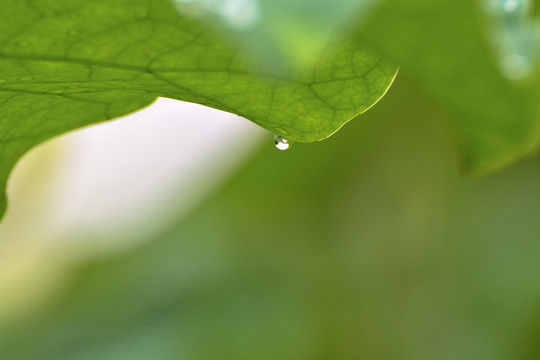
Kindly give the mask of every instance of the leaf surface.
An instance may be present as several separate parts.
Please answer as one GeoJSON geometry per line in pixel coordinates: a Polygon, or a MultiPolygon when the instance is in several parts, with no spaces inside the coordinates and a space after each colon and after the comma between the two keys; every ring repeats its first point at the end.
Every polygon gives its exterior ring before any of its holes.
{"type": "MultiPolygon", "coordinates": [[[[222,26],[184,17],[180,13],[182,9],[167,0],[40,0],[15,2],[8,0],[0,0],[0,133],[0,183],[4,183],[13,165],[22,154],[37,143],[72,129],[124,115],[149,104],[158,96],[198,103],[240,115],[271,131],[299,142],[312,142],[328,137],[348,121],[374,104],[386,91],[395,77],[396,67],[365,46],[355,37],[336,37],[331,39],[320,54],[308,66],[298,67],[269,50],[271,60],[260,57],[256,50],[265,47],[238,36],[222,26]]],[[[0,213],[5,206],[5,200],[0,198],[0,213]]]]}

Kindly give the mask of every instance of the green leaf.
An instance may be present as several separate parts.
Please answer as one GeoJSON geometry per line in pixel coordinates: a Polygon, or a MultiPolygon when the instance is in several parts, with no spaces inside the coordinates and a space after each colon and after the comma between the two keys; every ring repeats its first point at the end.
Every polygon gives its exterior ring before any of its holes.
{"type": "Polygon", "coordinates": [[[365,36],[373,41],[382,52],[394,58],[401,66],[402,75],[414,80],[424,92],[433,98],[447,115],[460,153],[462,169],[469,173],[482,173],[498,169],[528,155],[538,147],[540,136],[538,101],[540,97],[540,79],[536,70],[538,41],[532,15],[512,12],[502,8],[508,2],[500,1],[485,2],[501,7],[498,15],[485,11],[481,5],[482,1],[460,0],[388,0],[369,21],[369,25],[363,29],[365,36]],[[513,55],[530,56],[532,68],[528,76],[513,76],[500,67],[513,55]],[[501,54],[500,44],[504,39],[511,48],[501,54]],[[518,47],[527,44],[529,48],[523,55],[518,47]]]}
{"type": "MultiPolygon", "coordinates": [[[[4,184],[11,168],[21,155],[36,144],[66,131],[126,114],[149,104],[158,96],[198,103],[240,115],[293,141],[310,142],[324,139],[336,131],[345,123],[370,107],[382,97],[395,77],[396,67],[362,44],[357,37],[334,37],[310,65],[298,67],[293,59],[281,59],[278,51],[268,51],[269,59],[260,58],[256,49],[265,48],[265,44],[253,45],[259,38],[234,34],[218,24],[183,17],[170,0],[46,0],[22,1],[0,0],[0,135],[0,184],[4,184]]],[[[0,200],[0,214],[5,209],[5,200],[3,196],[0,200]]]]}

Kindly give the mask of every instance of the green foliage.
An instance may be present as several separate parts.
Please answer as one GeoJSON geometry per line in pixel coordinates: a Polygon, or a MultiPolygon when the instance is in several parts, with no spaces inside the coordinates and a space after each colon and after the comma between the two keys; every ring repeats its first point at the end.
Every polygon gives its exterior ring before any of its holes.
{"type": "MultiPolygon", "coordinates": [[[[470,173],[486,172],[507,165],[528,154],[537,147],[540,135],[538,107],[538,99],[540,95],[540,79],[535,69],[538,61],[536,55],[538,45],[537,26],[533,24],[531,14],[515,14],[511,11],[506,14],[502,6],[511,1],[431,0],[390,0],[385,2],[364,32],[364,36],[375,40],[380,50],[396,59],[401,65],[403,75],[413,79],[424,92],[435,100],[449,117],[449,122],[461,156],[462,169],[470,173]],[[531,37],[529,53],[516,48],[501,52],[498,48],[504,35],[510,44],[519,45],[523,38],[531,37]],[[531,62],[530,74],[520,74],[518,69],[500,69],[508,62],[516,58],[531,62]],[[485,12],[481,3],[495,4],[495,10],[485,12]],[[509,21],[520,31],[502,26],[509,21]],[[500,31],[493,31],[493,25],[500,31]]],[[[516,1],[519,5],[525,1],[516,1]]]]}
{"type": "MultiPolygon", "coordinates": [[[[57,268],[64,270],[57,288],[21,304],[17,313],[0,323],[0,358],[9,360],[226,359],[296,359],[499,360],[540,358],[540,281],[539,243],[540,181],[539,159],[527,161],[507,171],[485,178],[457,177],[455,159],[443,121],[451,125],[465,171],[478,173],[496,169],[530,153],[537,145],[538,78],[534,57],[526,77],[501,67],[506,44],[492,41],[497,20],[471,0],[387,0],[345,36],[326,52],[327,59],[340,57],[356,48],[362,59],[378,59],[374,52],[356,42],[365,42],[402,65],[397,83],[374,109],[329,140],[281,153],[267,145],[218,192],[169,230],[141,246],[102,258],[80,260],[78,253],[57,268]]],[[[26,12],[28,3],[2,0],[10,16],[0,13],[0,27],[26,23],[25,38],[12,35],[1,51],[21,52],[18,59],[0,56],[0,77],[12,76],[9,88],[4,80],[0,86],[19,91],[11,101],[21,101],[15,108],[1,105],[2,169],[7,169],[32,144],[62,131],[129,112],[151,102],[155,96],[181,95],[192,101],[204,92],[203,104],[220,108],[240,94],[253,115],[261,111],[247,97],[260,95],[259,102],[269,101],[262,93],[245,89],[237,95],[222,87],[241,84],[244,74],[200,72],[234,51],[235,65],[252,71],[261,63],[266,72],[253,74],[248,86],[272,88],[272,76],[305,79],[303,55],[285,62],[279,52],[290,55],[291,44],[269,54],[270,63],[248,51],[261,35],[247,36],[244,44],[237,43],[237,34],[218,33],[212,25],[179,17],[168,3],[155,0],[151,12],[136,0],[115,8],[116,1],[28,1],[45,6],[40,13],[26,12]],[[167,73],[140,71],[141,44],[128,42],[124,35],[148,37],[147,48],[159,54],[193,32],[200,34],[187,45],[193,51],[172,53],[172,64],[195,61],[193,73],[167,73]],[[65,42],[73,39],[71,52],[89,50],[85,56],[99,63],[65,62],[65,42]],[[128,13],[135,18],[101,34],[85,37],[84,28],[106,27],[128,13]],[[63,31],[44,35],[34,20],[47,18],[63,31]],[[140,25],[154,22],[157,14],[170,20],[155,22],[156,29],[170,29],[163,34],[140,25]],[[109,48],[119,50],[114,60],[103,58],[109,48]],[[37,61],[35,48],[52,53],[37,61]],[[84,23],[76,14],[95,14],[84,23]],[[57,82],[64,70],[71,78],[57,82]],[[217,57],[200,57],[207,49],[217,57]],[[107,46],[100,53],[99,41],[107,46]]],[[[283,131],[289,119],[275,109],[267,114],[285,121],[276,125],[283,131]]],[[[287,104],[285,111],[307,111],[299,101],[287,104]]],[[[73,235],[79,241],[97,240],[86,234],[73,235]]],[[[351,71],[334,63],[333,71],[351,71]]],[[[263,118],[249,118],[264,125],[263,118]]],[[[319,51],[312,43],[307,50],[319,51]]],[[[50,268],[37,266],[45,274],[50,268]]]]}
{"type": "MultiPolygon", "coordinates": [[[[1,0],[2,10],[0,17],[0,135],[0,183],[4,183],[13,164],[26,151],[37,143],[68,130],[123,115],[149,104],[158,96],[178,99],[202,104],[241,115],[264,127],[293,141],[308,142],[324,139],[336,131],[345,123],[374,104],[385,92],[395,77],[396,67],[366,47],[354,36],[332,38],[310,66],[299,68],[289,59],[280,60],[278,54],[271,51],[269,56],[281,61],[267,61],[255,54],[252,38],[244,35],[245,43],[239,42],[240,36],[215,25],[182,17],[169,0],[44,0],[29,2],[1,0]]],[[[0,213],[6,203],[0,198],[0,213]]]]}
{"type": "MultiPolygon", "coordinates": [[[[0,0],[2,11],[0,15],[0,184],[5,182],[10,170],[23,153],[36,144],[65,131],[123,115],[147,105],[159,96],[194,102],[238,114],[293,141],[310,142],[327,138],[345,123],[370,107],[382,97],[394,79],[396,67],[380,54],[401,65],[401,72],[435,101],[446,115],[460,155],[462,169],[469,173],[485,173],[509,164],[536,150],[540,138],[537,101],[540,91],[537,63],[538,27],[524,1],[513,8],[504,1],[430,0],[342,1],[337,5],[331,1],[260,1],[264,14],[257,29],[246,31],[232,30],[215,18],[190,18],[188,2],[168,0],[39,0],[23,2],[0,0]],[[350,23],[345,21],[346,13],[350,13],[350,23]]],[[[0,196],[0,213],[6,205],[0,196]]]]}

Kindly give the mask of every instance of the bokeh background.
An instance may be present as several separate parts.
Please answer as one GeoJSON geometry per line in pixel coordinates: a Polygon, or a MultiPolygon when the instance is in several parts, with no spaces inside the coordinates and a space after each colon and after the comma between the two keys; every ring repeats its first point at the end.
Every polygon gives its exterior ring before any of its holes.
{"type": "MultiPolygon", "coordinates": [[[[325,142],[296,145],[284,153],[274,149],[270,135],[235,117],[230,121],[239,133],[221,132],[208,168],[198,174],[204,178],[218,177],[188,210],[170,187],[167,191],[176,201],[152,208],[162,213],[136,220],[137,233],[117,229],[93,233],[83,226],[44,227],[57,200],[47,190],[63,176],[51,174],[66,155],[56,148],[70,144],[48,144],[30,154],[18,167],[11,186],[12,208],[2,226],[1,247],[0,354],[3,359],[477,359],[536,359],[540,354],[540,189],[540,162],[535,157],[497,174],[478,178],[461,176],[443,114],[404,80],[399,80],[380,104],[325,142]],[[6,230],[28,228],[26,236],[6,230]],[[231,163],[224,171],[223,161],[231,163]]],[[[105,203],[110,194],[93,193],[96,203],[105,203]]],[[[114,193],[130,183],[113,183],[109,191],[114,193]]],[[[195,157],[193,150],[183,152],[181,158],[195,157]]],[[[141,163],[141,177],[148,171],[141,163]]],[[[119,207],[117,217],[126,216],[119,207]]]]}
{"type": "Polygon", "coordinates": [[[540,159],[533,157],[504,170],[483,177],[461,176],[446,114],[405,73],[378,104],[323,143],[297,144],[284,153],[274,148],[271,135],[240,117],[189,104],[163,100],[133,116],[59,137],[33,150],[17,166],[9,183],[10,209],[0,228],[0,359],[19,360],[192,360],[312,359],[427,360],[532,360],[540,357],[540,159]]]}

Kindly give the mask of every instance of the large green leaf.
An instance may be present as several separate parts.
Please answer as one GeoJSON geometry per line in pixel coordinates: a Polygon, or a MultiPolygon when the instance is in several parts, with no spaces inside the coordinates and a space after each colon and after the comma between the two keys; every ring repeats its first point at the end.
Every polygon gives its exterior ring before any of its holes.
{"type": "MultiPolygon", "coordinates": [[[[27,2],[0,1],[3,9],[0,15],[0,183],[4,182],[15,161],[36,143],[68,130],[128,113],[150,103],[159,95],[199,103],[241,115],[268,129],[297,141],[315,141],[328,137],[350,119],[367,109],[384,94],[394,77],[397,68],[377,54],[386,54],[402,66],[403,75],[411,79],[437,102],[447,115],[465,172],[479,173],[497,169],[529,154],[538,148],[539,136],[537,100],[540,94],[540,83],[537,70],[537,31],[531,16],[518,6],[514,9],[504,1],[445,0],[434,2],[426,0],[385,0],[374,12],[364,11],[374,0],[346,0],[330,6],[332,1],[318,0],[307,10],[308,1],[261,1],[264,13],[257,28],[242,32],[229,30],[213,18],[188,19],[179,13],[195,4],[217,4],[221,1],[194,2],[159,0],[112,1],[38,0],[27,2]],[[367,26],[359,21],[354,31],[330,38],[329,34],[357,4],[359,8],[354,18],[369,19],[367,26]],[[504,66],[508,61],[529,57],[526,74],[504,66]],[[365,45],[367,41],[380,52],[375,52],[365,45]],[[490,10],[482,9],[481,2],[490,5],[490,10]]],[[[1,197],[0,212],[6,204],[1,197]]]]}
{"type": "MultiPolygon", "coordinates": [[[[268,50],[264,44],[255,44],[264,37],[241,36],[213,23],[185,18],[180,14],[182,7],[167,0],[45,0],[23,1],[0,0],[0,165],[0,184],[4,183],[12,166],[22,154],[37,143],[68,130],[123,115],[149,104],[159,96],[199,103],[240,115],[274,132],[300,142],[312,142],[328,137],[348,121],[374,104],[386,91],[395,77],[396,67],[366,47],[354,36],[331,38],[314,60],[299,66],[295,59],[282,58],[279,51],[268,50]],[[263,59],[259,50],[265,48],[263,59]]],[[[0,200],[0,214],[5,207],[3,196],[0,200]]]]}

